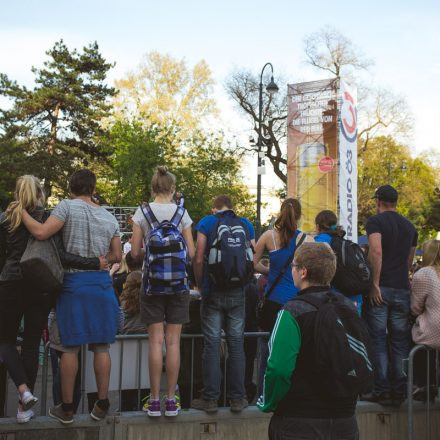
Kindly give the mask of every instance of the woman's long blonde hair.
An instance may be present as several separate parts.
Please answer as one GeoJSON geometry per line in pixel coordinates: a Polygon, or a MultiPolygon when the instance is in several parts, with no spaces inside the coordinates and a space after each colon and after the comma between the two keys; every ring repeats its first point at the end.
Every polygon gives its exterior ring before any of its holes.
{"type": "Polygon", "coordinates": [[[24,175],[17,178],[14,199],[8,206],[5,212],[9,233],[14,231],[22,224],[22,216],[23,208],[30,212],[34,211],[38,207],[44,205],[45,201],[44,192],[38,179],[32,175],[24,175]]]}
{"type": "Polygon", "coordinates": [[[422,262],[423,266],[431,266],[440,273],[440,240],[428,240],[423,245],[423,257],[422,262]]]}

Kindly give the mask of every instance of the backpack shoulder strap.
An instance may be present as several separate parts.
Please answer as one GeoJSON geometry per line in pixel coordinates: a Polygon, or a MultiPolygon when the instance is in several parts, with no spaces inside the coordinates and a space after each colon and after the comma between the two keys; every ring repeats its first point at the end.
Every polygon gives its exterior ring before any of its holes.
{"type": "Polygon", "coordinates": [[[239,217],[236,218],[239,218],[241,224],[242,224],[244,232],[245,232],[246,238],[249,242],[250,240],[250,233],[247,225],[243,218],[239,217]]]}
{"type": "Polygon", "coordinates": [[[176,228],[178,227],[182,220],[186,210],[185,208],[179,205],[178,205],[176,210],[173,216],[170,221],[176,228]]]}
{"type": "Polygon", "coordinates": [[[159,225],[159,223],[154,214],[148,202],[144,204],[139,206],[146,220],[150,227],[151,228],[156,229],[159,225]]]}

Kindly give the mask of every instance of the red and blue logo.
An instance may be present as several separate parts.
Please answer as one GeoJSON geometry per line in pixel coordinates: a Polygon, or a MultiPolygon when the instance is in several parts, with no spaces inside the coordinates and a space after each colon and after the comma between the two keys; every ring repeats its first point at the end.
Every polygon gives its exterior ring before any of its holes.
{"type": "Polygon", "coordinates": [[[354,100],[350,93],[345,90],[342,97],[341,108],[341,113],[340,117],[341,125],[341,129],[342,133],[348,142],[355,142],[357,135],[357,110],[354,103],[354,100]]]}

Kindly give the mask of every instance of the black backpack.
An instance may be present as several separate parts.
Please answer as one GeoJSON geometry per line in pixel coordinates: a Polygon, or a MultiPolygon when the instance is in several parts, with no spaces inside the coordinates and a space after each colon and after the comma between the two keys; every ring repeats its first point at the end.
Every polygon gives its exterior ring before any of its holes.
{"type": "Polygon", "coordinates": [[[366,256],[358,244],[340,237],[332,237],[330,245],[337,257],[337,266],[335,275],[331,283],[331,285],[338,289],[343,295],[351,296],[359,294],[368,295],[372,285],[372,271],[366,256]]]}
{"type": "Polygon", "coordinates": [[[250,242],[249,233],[242,220],[233,213],[229,211],[216,214],[218,219],[209,243],[209,247],[207,256],[208,272],[211,281],[218,287],[222,289],[237,287],[243,287],[251,281],[253,274],[253,250],[250,242]]]}
{"type": "Polygon", "coordinates": [[[374,381],[372,364],[370,360],[370,344],[368,331],[364,322],[359,316],[356,310],[343,295],[333,292],[327,292],[322,298],[307,294],[299,296],[294,299],[304,301],[318,309],[316,315],[313,338],[315,351],[314,355],[315,361],[313,367],[316,377],[317,383],[324,393],[336,397],[354,397],[372,391],[374,381]]]}

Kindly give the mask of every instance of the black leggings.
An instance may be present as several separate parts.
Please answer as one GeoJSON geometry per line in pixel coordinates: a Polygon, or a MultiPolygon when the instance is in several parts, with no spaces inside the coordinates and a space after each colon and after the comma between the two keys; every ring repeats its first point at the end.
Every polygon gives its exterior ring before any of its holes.
{"type": "Polygon", "coordinates": [[[25,383],[33,391],[38,371],[38,365],[39,349],[42,332],[47,319],[49,308],[49,299],[35,291],[31,286],[27,286],[23,280],[14,280],[12,281],[0,281],[0,356],[13,381],[17,387],[25,383]],[[20,323],[24,316],[24,329],[21,355],[17,349],[17,339],[20,323]]]}

